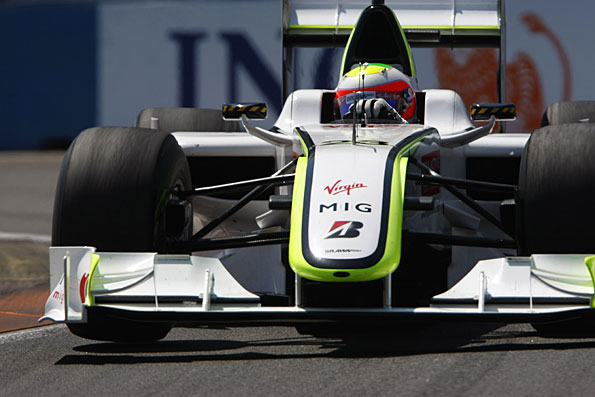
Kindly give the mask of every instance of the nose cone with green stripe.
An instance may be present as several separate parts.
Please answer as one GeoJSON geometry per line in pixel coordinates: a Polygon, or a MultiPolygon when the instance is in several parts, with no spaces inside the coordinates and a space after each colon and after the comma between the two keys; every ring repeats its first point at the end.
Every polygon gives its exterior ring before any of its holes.
{"type": "Polygon", "coordinates": [[[406,124],[369,127],[360,129],[361,142],[354,146],[349,140],[340,139],[350,135],[352,126],[344,125],[318,126],[319,130],[308,132],[308,126],[297,129],[300,137],[308,148],[307,157],[300,158],[296,171],[292,205],[289,252],[290,267],[300,276],[317,281],[366,281],[381,278],[393,272],[399,264],[401,248],[401,234],[405,180],[408,156],[424,138],[436,130],[406,124]],[[325,140],[330,136],[335,137],[334,141],[325,140]]]}

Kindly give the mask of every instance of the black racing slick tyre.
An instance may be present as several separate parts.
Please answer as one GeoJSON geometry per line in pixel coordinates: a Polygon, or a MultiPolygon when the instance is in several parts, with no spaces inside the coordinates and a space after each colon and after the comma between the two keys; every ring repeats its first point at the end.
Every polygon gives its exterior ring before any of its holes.
{"type": "Polygon", "coordinates": [[[151,118],[154,117],[158,119],[158,129],[167,132],[188,131],[209,132],[241,132],[239,122],[223,120],[221,110],[211,109],[187,108],[149,108],[141,111],[138,115],[136,125],[143,128],[151,128],[151,118]]]}
{"type": "MultiPolygon", "coordinates": [[[[521,162],[517,211],[517,237],[519,254],[527,256],[533,254],[589,254],[595,252],[595,236],[592,232],[592,226],[595,222],[595,208],[592,204],[592,199],[595,195],[595,167],[591,167],[590,160],[595,152],[595,124],[577,123],[542,127],[533,132],[525,148],[521,162]]],[[[581,318],[558,322],[532,323],[533,328],[544,336],[554,336],[594,334],[595,322],[593,318],[585,319],[581,318]]]]}
{"type": "MultiPolygon", "coordinates": [[[[67,151],[61,169],[56,192],[52,230],[52,246],[95,246],[99,252],[161,252],[166,244],[165,211],[172,189],[190,190],[191,186],[190,172],[183,152],[174,137],[165,132],[140,128],[98,127],[82,131],[67,151]]],[[[106,316],[96,317],[90,311],[87,324],[68,324],[71,331],[78,336],[90,339],[128,342],[133,341],[146,342],[163,338],[172,327],[170,323],[138,323],[106,316]]],[[[191,221],[188,227],[191,233],[191,221]]]]}
{"type": "Polygon", "coordinates": [[[191,190],[190,172],[183,152],[174,137],[165,132],[138,128],[98,127],[83,131],[75,140],[67,152],[61,169],[56,192],[52,230],[52,244],[56,246],[77,245],[95,246],[99,251],[131,252],[162,251],[165,243],[165,208],[169,198],[168,194],[172,189],[191,190]]]}
{"type": "Polygon", "coordinates": [[[542,121],[542,126],[584,122],[591,123],[595,123],[595,101],[568,101],[564,102],[558,102],[550,105],[543,114],[542,121]]]}
{"type": "Polygon", "coordinates": [[[595,192],[595,168],[590,163],[595,150],[595,124],[578,123],[543,127],[533,132],[525,148],[521,163],[519,178],[519,202],[517,206],[517,232],[520,255],[527,255],[541,253],[592,253],[595,249],[595,236],[592,232],[592,228],[595,223],[595,208],[592,203],[595,192]]]}

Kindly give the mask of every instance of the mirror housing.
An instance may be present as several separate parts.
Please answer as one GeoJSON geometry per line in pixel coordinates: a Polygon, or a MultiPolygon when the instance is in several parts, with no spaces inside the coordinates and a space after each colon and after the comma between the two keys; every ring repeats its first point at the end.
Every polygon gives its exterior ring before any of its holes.
{"type": "Polygon", "coordinates": [[[507,103],[505,104],[473,104],[470,109],[470,113],[472,121],[488,121],[492,115],[494,116],[496,121],[511,121],[516,119],[516,105],[512,103],[507,103]]]}
{"type": "Polygon", "coordinates": [[[261,120],[266,119],[267,115],[267,107],[265,103],[249,103],[247,104],[224,104],[222,107],[222,114],[224,120],[240,120],[242,116],[246,116],[246,118],[250,119],[261,120]]]}

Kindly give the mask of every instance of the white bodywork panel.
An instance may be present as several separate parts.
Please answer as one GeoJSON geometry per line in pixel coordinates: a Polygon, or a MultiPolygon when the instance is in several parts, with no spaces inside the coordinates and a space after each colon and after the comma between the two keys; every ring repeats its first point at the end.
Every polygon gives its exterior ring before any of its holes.
{"type": "Polygon", "coordinates": [[[468,144],[462,147],[463,151],[465,157],[515,157],[520,158],[530,136],[528,133],[509,133],[501,134],[493,133],[468,144]]]}
{"type": "Polygon", "coordinates": [[[333,91],[314,89],[305,89],[295,91],[289,95],[284,105],[281,113],[274,126],[287,134],[291,134],[295,128],[305,125],[309,125],[320,124],[321,116],[321,106],[323,93],[333,91]]]}
{"type": "Polygon", "coordinates": [[[254,157],[267,156],[276,157],[276,152],[275,147],[245,132],[239,132],[233,133],[229,132],[174,132],[172,135],[174,136],[183,150],[187,157],[204,156],[230,157],[239,156],[245,156],[254,157]]]}
{"type": "Polygon", "coordinates": [[[470,122],[465,105],[460,96],[455,92],[451,90],[432,89],[424,91],[426,95],[425,104],[425,124],[433,127],[437,129],[441,136],[446,136],[473,128],[473,124],[470,122]]]}

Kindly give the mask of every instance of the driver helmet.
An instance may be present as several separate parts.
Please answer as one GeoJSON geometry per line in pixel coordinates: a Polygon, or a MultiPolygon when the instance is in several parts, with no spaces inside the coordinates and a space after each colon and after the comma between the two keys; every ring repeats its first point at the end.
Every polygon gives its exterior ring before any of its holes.
{"type": "Polygon", "coordinates": [[[344,119],[347,113],[352,114],[350,113],[357,91],[361,93],[357,100],[384,99],[388,104],[398,112],[403,119],[408,120],[412,119],[415,114],[415,96],[409,78],[401,71],[389,65],[378,63],[367,63],[355,67],[341,78],[336,90],[336,102],[342,118],[344,119]]]}

